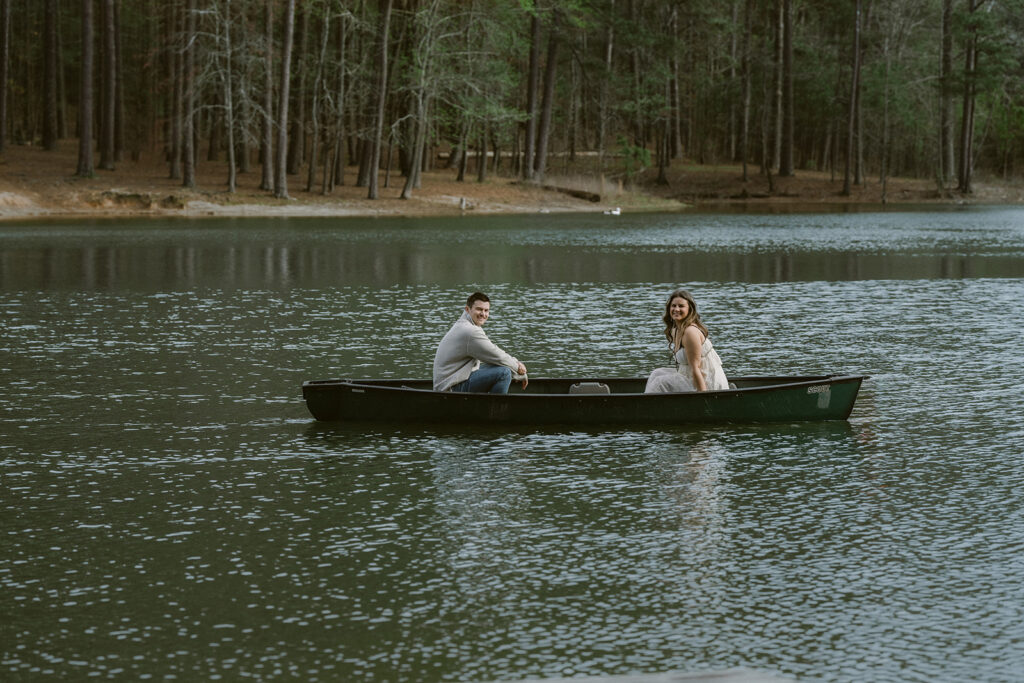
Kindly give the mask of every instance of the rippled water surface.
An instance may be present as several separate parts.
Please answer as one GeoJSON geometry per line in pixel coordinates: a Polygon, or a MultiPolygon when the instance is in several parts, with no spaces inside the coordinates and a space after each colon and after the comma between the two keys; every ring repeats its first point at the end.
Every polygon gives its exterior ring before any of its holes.
{"type": "Polygon", "coordinates": [[[772,216],[523,217],[442,221],[248,221],[0,225],[0,231],[0,678],[7,680],[118,678],[475,681],[749,667],[820,681],[1020,681],[1024,670],[1024,369],[1024,211],[989,209],[953,212],[772,216]],[[300,402],[302,380],[340,376],[425,377],[437,343],[474,287],[493,298],[489,336],[526,362],[532,375],[643,375],[666,361],[658,323],[664,295],[679,284],[693,290],[728,374],[870,373],[849,422],[634,430],[451,428],[317,425],[300,402]]]}

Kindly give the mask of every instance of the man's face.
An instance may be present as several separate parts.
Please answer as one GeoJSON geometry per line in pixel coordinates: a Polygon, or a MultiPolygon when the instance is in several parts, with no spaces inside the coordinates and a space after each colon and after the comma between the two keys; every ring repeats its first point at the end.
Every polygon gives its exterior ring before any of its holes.
{"type": "Polygon", "coordinates": [[[472,307],[466,307],[466,310],[475,324],[482,327],[489,318],[490,303],[488,302],[478,300],[473,302],[472,307]]]}

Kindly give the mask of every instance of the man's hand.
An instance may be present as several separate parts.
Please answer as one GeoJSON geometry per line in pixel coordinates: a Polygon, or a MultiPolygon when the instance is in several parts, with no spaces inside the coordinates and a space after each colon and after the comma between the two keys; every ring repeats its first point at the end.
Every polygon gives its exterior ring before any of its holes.
{"type": "Polygon", "coordinates": [[[526,366],[520,362],[517,370],[517,374],[522,375],[522,380],[521,384],[523,389],[525,390],[528,384],[527,371],[526,366]]]}

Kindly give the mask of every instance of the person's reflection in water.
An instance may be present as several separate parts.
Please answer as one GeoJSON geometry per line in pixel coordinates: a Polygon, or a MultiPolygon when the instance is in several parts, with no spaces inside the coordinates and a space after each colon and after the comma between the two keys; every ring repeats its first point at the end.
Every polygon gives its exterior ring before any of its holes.
{"type": "Polygon", "coordinates": [[[698,441],[692,445],[674,444],[672,449],[655,454],[655,474],[666,510],[682,527],[711,529],[719,527],[724,512],[723,507],[725,503],[720,490],[726,463],[716,447],[707,441],[698,441]]]}

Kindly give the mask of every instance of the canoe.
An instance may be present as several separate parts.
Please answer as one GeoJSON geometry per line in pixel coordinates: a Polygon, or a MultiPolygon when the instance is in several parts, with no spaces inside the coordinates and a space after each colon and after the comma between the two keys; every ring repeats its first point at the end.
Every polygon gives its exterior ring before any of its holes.
{"type": "Polygon", "coordinates": [[[848,419],[865,375],[818,375],[790,377],[732,377],[730,389],[705,392],[643,394],[646,378],[569,378],[531,379],[525,391],[514,382],[508,394],[433,392],[431,380],[383,379],[342,379],[305,381],[302,386],[303,396],[311,415],[318,421],[349,421],[511,424],[664,425],[842,420],[848,419]]]}

